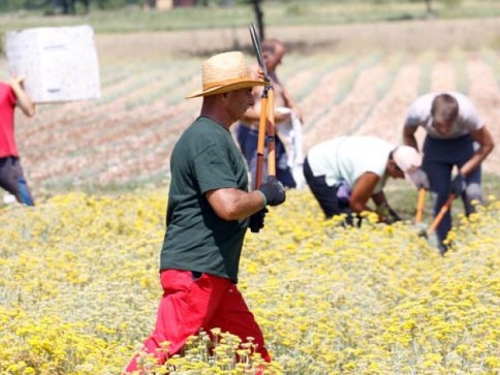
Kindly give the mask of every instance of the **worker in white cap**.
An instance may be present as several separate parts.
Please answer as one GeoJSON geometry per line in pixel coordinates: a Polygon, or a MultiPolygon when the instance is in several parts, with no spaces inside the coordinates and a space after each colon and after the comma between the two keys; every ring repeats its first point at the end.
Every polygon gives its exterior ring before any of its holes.
{"type": "Polygon", "coordinates": [[[414,148],[407,146],[396,146],[380,138],[369,136],[344,136],[321,142],[310,149],[304,162],[304,175],[309,186],[327,218],[342,214],[346,214],[346,223],[353,224],[353,218],[363,211],[375,211],[382,222],[391,223],[401,219],[389,205],[383,190],[388,178],[412,178],[419,170],[422,160],[421,156],[414,148]],[[376,206],[369,204],[370,198],[376,206]]]}

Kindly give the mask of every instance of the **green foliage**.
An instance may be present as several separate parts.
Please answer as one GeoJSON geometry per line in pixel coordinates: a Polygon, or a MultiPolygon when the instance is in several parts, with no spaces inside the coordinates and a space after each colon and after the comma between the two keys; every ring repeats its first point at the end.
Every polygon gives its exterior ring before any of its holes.
{"type": "Polygon", "coordinates": [[[420,77],[418,85],[418,95],[422,95],[430,91],[431,89],[432,71],[434,63],[436,58],[435,51],[427,51],[421,55],[421,70],[420,77]]]}
{"type": "Polygon", "coordinates": [[[463,2],[463,0],[438,0],[441,2],[446,6],[451,7],[455,7],[461,5],[463,2]]]}
{"type": "MultiPolygon", "coordinates": [[[[300,0],[261,0],[261,6],[266,25],[317,24],[331,24],[351,22],[366,22],[394,20],[422,19],[426,18],[426,8],[424,0],[300,0]]],[[[207,0],[197,2],[198,6],[191,8],[179,8],[166,12],[142,12],[160,14],[161,23],[150,25],[155,30],[168,30],[173,28],[172,23],[177,28],[189,29],[206,27],[207,23],[214,27],[226,27],[230,25],[247,25],[248,17],[253,18],[253,0],[207,0]],[[242,9],[248,15],[242,17],[242,9]]],[[[432,8],[441,18],[472,17],[480,17],[500,15],[500,8],[498,2],[491,0],[432,0],[432,8]]],[[[20,12],[18,16],[26,17],[32,12],[50,15],[59,13],[61,9],[57,4],[68,0],[0,0],[0,12],[20,12]]],[[[98,10],[119,9],[136,12],[143,7],[148,0],[89,0],[92,23],[96,22],[93,18],[98,10]]],[[[80,0],[75,0],[76,14],[84,14],[84,8],[80,0]]],[[[150,31],[149,23],[139,25],[129,25],[123,29],[142,27],[150,31]]],[[[107,22],[116,23],[120,14],[113,14],[113,17],[106,17],[107,22]]],[[[8,19],[0,21],[0,31],[13,21],[8,19]]],[[[107,28],[102,24],[101,29],[107,28]]]]}
{"type": "Polygon", "coordinates": [[[308,10],[306,5],[293,3],[295,4],[293,4],[287,5],[286,8],[285,13],[290,15],[293,16],[303,15],[307,13],[308,10]]]}
{"type": "Polygon", "coordinates": [[[465,61],[465,56],[464,51],[458,48],[454,48],[451,52],[453,63],[455,67],[456,85],[458,91],[463,93],[467,95],[469,91],[469,82],[467,69],[465,61]]]}

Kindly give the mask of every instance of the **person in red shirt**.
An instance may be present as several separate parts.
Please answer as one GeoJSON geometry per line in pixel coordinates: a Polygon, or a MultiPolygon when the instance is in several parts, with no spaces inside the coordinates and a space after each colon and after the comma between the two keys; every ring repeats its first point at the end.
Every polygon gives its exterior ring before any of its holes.
{"type": "Polygon", "coordinates": [[[11,80],[10,84],[0,82],[0,187],[4,189],[16,197],[17,201],[30,206],[34,205],[33,199],[25,178],[23,172],[16,144],[14,128],[14,115],[15,107],[18,106],[26,116],[31,117],[35,115],[35,105],[24,90],[22,83],[23,83],[24,77],[16,77],[11,80]]]}

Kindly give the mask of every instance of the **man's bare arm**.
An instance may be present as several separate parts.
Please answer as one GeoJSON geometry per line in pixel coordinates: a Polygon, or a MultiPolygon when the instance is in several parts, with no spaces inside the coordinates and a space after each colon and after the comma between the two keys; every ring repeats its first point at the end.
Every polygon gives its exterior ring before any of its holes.
{"type": "Polygon", "coordinates": [[[379,176],[372,172],[367,172],[359,177],[355,185],[351,194],[350,201],[350,208],[355,212],[359,213],[365,211],[374,211],[368,207],[367,204],[369,200],[372,196],[375,188],[380,178],[379,176]]]}
{"type": "Polygon", "coordinates": [[[460,173],[465,176],[466,176],[473,170],[479,166],[486,158],[490,154],[494,147],[494,143],[493,138],[490,132],[486,126],[484,126],[480,129],[475,131],[470,132],[472,139],[477,142],[480,146],[478,150],[474,153],[473,157],[464,164],[460,170],[460,173]]]}
{"type": "Polygon", "coordinates": [[[403,130],[403,144],[415,148],[418,152],[418,145],[416,140],[415,133],[417,129],[417,127],[411,127],[405,126],[403,130]]]}
{"type": "Polygon", "coordinates": [[[16,77],[11,80],[11,86],[16,96],[17,100],[17,104],[21,109],[26,116],[31,117],[35,116],[35,104],[31,100],[23,88],[22,83],[25,77],[16,77]]]}
{"type": "Polygon", "coordinates": [[[259,211],[264,208],[265,200],[263,194],[258,191],[247,192],[234,188],[223,188],[209,191],[206,193],[206,197],[210,205],[219,217],[225,220],[237,220],[246,218],[259,211]]]}

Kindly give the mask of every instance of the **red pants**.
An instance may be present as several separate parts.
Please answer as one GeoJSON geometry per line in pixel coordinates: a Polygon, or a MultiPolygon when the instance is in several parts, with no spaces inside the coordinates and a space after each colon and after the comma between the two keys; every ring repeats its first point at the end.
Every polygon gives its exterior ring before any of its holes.
{"type": "MultiPolygon", "coordinates": [[[[154,354],[160,365],[166,361],[166,353],[157,350],[162,342],[169,341],[168,358],[180,352],[188,337],[197,334],[202,327],[209,335],[212,328],[220,328],[222,332],[228,332],[239,337],[246,343],[248,337],[253,337],[259,353],[265,361],[270,362],[270,357],[264,345],[264,339],[260,329],[237,287],[228,279],[205,274],[194,280],[191,271],[165,270],[160,273],[162,287],[164,291],[158,310],[156,326],[154,332],[144,343],[143,351],[154,354]]],[[[126,369],[127,373],[137,370],[137,360],[140,355],[136,355],[126,369]]]]}

